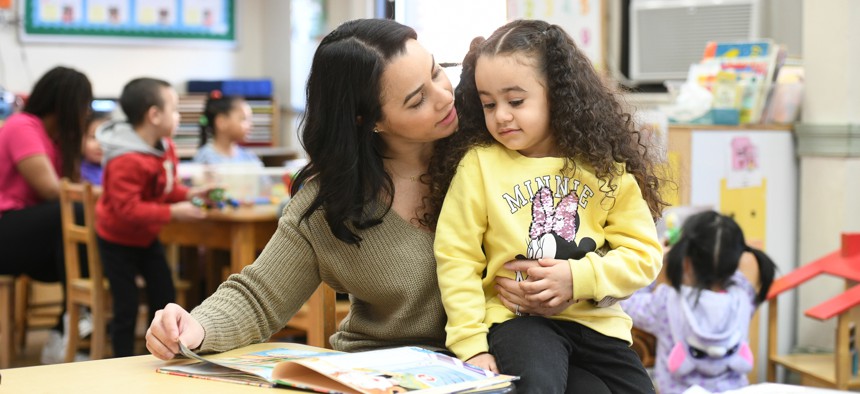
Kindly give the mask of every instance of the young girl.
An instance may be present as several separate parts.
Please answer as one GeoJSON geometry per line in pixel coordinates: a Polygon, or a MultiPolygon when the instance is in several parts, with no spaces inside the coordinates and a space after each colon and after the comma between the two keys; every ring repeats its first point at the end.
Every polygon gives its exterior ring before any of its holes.
{"type": "Polygon", "coordinates": [[[443,191],[448,190],[436,228],[435,250],[442,298],[447,314],[447,346],[460,358],[481,367],[521,376],[517,386],[523,392],[653,392],[653,385],[636,354],[631,348],[631,320],[615,302],[652,283],[661,268],[661,252],[654,221],[664,205],[657,192],[658,180],[628,115],[582,53],[560,27],[537,20],[517,20],[499,28],[485,41],[477,37],[466,55],[456,101],[461,118],[459,131],[437,151],[449,154],[435,163],[430,172],[454,174],[449,187],[443,183],[431,185],[437,204],[443,191]],[[496,276],[527,279],[521,289],[550,306],[560,306],[552,316],[525,316],[529,310],[505,307],[494,284],[496,276]],[[546,267],[519,273],[505,269],[502,264],[524,255],[546,267]]]}
{"type": "Polygon", "coordinates": [[[255,154],[239,146],[238,143],[244,142],[251,129],[251,108],[243,98],[234,96],[224,96],[218,91],[213,91],[208,98],[203,115],[200,120],[201,126],[201,140],[200,147],[192,160],[197,163],[208,164],[239,163],[255,163],[262,167],[262,162],[255,154]],[[207,141],[211,135],[213,141],[207,141]]]}
{"type": "Polygon", "coordinates": [[[757,305],[764,300],[774,278],[775,266],[769,257],[761,251],[747,246],[741,229],[733,219],[713,211],[707,211],[692,216],[684,223],[679,240],[666,255],[665,274],[661,275],[651,291],[639,291],[623,303],[624,310],[630,314],[638,328],[657,336],[657,352],[654,376],[660,392],[665,394],[680,393],[697,384],[710,391],[719,392],[740,388],[748,384],[746,375],[753,367],[753,358],[747,341],[750,321],[757,305]]]}
{"type": "Polygon", "coordinates": [[[100,143],[96,138],[96,129],[110,119],[110,114],[102,112],[93,112],[89,118],[87,132],[84,138],[82,148],[83,158],[80,169],[81,179],[94,185],[101,185],[103,169],[102,166],[103,151],[100,143]]]}

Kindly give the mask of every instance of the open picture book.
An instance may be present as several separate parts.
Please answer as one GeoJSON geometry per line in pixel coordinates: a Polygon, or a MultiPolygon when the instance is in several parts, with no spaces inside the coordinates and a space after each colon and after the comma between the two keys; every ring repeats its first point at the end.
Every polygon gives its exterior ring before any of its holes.
{"type": "Polygon", "coordinates": [[[346,353],[302,345],[281,343],[268,343],[255,345],[216,355],[201,357],[182,346],[182,354],[199,362],[188,364],[167,365],[156,369],[160,373],[267,387],[285,387],[325,393],[395,393],[404,392],[429,393],[451,393],[509,385],[504,383],[519,379],[514,376],[496,374],[465,363],[455,358],[417,347],[404,347],[355,353],[346,353]]]}

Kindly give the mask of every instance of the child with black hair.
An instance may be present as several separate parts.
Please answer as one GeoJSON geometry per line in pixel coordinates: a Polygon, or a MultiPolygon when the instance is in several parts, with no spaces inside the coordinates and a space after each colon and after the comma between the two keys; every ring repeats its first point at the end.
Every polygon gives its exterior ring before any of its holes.
{"type": "Polygon", "coordinates": [[[706,211],[689,217],[682,227],[679,240],[666,255],[663,273],[652,287],[652,291],[640,291],[621,303],[623,308],[632,317],[636,327],[657,336],[657,344],[654,377],[660,392],[664,394],[682,393],[695,384],[715,393],[747,386],[747,374],[753,367],[752,353],[748,343],[749,324],[756,308],[766,297],[775,275],[775,264],[765,253],[746,244],[742,230],[733,219],[713,211],[706,211]]]}
{"type": "Polygon", "coordinates": [[[89,117],[88,122],[87,131],[83,141],[82,150],[83,157],[80,168],[81,179],[94,185],[102,185],[102,176],[103,170],[102,165],[103,151],[100,144],[96,138],[96,132],[98,128],[110,119],[110,113],[93,111],[89,117]]]}
{"type": "Polygon", "coordinates": [[[205,217],[205,212],[192,204],[189,198],[193,196],[205,198],[207,190],[191,191],[179,182],[176,171],[178,161],[171,137],[179,121],[177,94],[167,82],[151,78],[138,78],[126,84],[120,98],[120,105],[128,118],[128,122],[112,122],[99,129],[97,137],[104,150],[103,192],[96,206],[96,228],[99,251],[110,286],[113,303],[113,318],[111,329],[114,356],[120,357],[133,355],[134,335],[138,306],[138,289],[134,279],[138,273],[145,279],[150,321],[155,311],[175,300],[175,290],[163,247],[158,238],[161,228],[171,220],[193,220],[205,217]]]}
{"type": "Polygon", "coordinates": [[[208,97],[203,114],[200,119],[201,133],[200,146],[193,158],[193,162],[204,164],[242,163],[255,163],[262,167],[262,162],[254,153],[243,148],[238,144],[245,141],[251,129],[252,110],[244,98],[236,96],[223,96],[220,91],[212,91],[208,97]]]}

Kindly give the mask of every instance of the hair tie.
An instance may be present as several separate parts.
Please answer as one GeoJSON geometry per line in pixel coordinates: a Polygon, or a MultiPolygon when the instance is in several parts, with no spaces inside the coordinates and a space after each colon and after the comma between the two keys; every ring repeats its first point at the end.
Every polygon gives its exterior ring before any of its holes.
{"type": "Polygon", "coordinates": [[[205,115],[201,115],[199,119],[199,124],[202,126],[208,126],[208,119],[205,115]]]}
{"type": "Polygon", "coordinates": [[[216,89],[217,90],[212,90],[210,93],[210,98],[215,99],[220,99],[224,96],[223,95],[221,91],[216,89]]]}

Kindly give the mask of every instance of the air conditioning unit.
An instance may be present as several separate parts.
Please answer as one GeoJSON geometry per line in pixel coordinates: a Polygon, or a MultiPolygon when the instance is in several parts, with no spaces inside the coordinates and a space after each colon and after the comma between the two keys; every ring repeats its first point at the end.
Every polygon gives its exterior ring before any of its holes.
{"type": "Polygon", "coordinates": [[[627,9],[627,54],[621,56],[628,59],[626,79],[634,84],[651,83],[661,83],[666,80],[686,78],[690,64],[700,62],[706,43],[710,41],[748,41],[761,38],[764,0],[630,0],[627,9]]]}

